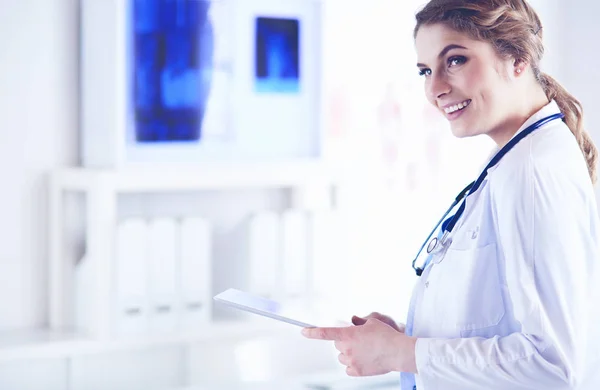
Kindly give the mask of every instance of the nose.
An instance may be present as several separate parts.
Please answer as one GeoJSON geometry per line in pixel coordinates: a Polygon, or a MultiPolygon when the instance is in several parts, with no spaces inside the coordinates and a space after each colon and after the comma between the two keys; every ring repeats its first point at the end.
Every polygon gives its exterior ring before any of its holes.
{"type": "Polygon", "coordinates": [[[430,101],[435,102],[435,100],[440,98],[446,94],[451,93],[451,87],[446,77],[443,72],[438,72],[430,77],[429,82],[427,93],[429,97],[430,101]]]}

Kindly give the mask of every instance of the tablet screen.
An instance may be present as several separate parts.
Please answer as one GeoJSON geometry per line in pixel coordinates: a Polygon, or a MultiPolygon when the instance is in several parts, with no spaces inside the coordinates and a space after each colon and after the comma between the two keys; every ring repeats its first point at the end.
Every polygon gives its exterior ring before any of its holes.
{"type": "Polygon", "coordinates": [[[231,288],[213,297],[215,301],[235,308],[281,321],[303,327],[334,326],[346,326],[351,325],[342,321],[327,319],[323,316],[310,310],[307,305],[286,303],[282,303],[262,297],[258,295],[231,288]]]}

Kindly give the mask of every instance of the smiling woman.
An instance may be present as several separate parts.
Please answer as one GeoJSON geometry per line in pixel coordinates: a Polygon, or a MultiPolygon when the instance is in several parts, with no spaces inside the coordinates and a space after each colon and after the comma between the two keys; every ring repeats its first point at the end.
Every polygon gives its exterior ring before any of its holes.
{"type": "Polygon", "coordinates": [[[497,150],[479,176],[459,196],[426,241],[414,262],[427,253],[415,268],[419,279],[415,286],[405,327],[397,326],[391,318],[375,313],[354,322],[355,327],[305,329],[305,337],[334,341],[349,375],[373,375],[400,370],[403,390],[424,389],[566,389],[593,390],[600,388],[599,355],[600,288],[600,225],[593,186],[595,180],[597,151],[582,126],[582,111],[579,102],[540,69],[543,50],[541,21],[528,3],[522,0],[431,0],[416,16],[415,39],[419,72],[423,76],[426,98],[448,121],[454,135],[460,138],[486,134],[497,144],[497,150]]]}
{"type": "Polygon", "coordinates": [[[426,77],[426,94],[429,101],[445,113],[451,122],[453,133],[458,136],[489,134],[500,147],[511,138],[521,124],[549,100],[555,100],[565,116],[565,122],[575,136],[587,160],[590,174],[595,181],[597,151],[588,134],[583,128],[581,104],[551,77],[541,71],[540,64],[544,53],[542,24],[534,10],[525,1],[492,1],[487,5],[480,2],[454,0],[450,1],[431,1],[417,16],[417,23],[414,33],[419,61],[418,66],[420,74],[426,77]],[[460,122],[455,120],[462,116],[464,104],[471,105],[469,118],[465,115],[460,122]],[[493,3],[495,8],[486,13],[488,6],[493,3]]]}
{"type": "Polygon", "coordinates": [[[489,42],[474,39],[444,24],[426,24],[421,27],[416,35],[416,42],[419,61],[417,65],[425,79],[425,91],[429,102],[442,111],[450,122],[453,133],[459,137],[489,134],[500,147],[506,143],[523,122],[548,101],[542,86],[532,77],[523,77],[521,72],[528,63],[512,58],[503,59],[489,42]],[[465,110],[465,102],[469,109],[465,110]]]}

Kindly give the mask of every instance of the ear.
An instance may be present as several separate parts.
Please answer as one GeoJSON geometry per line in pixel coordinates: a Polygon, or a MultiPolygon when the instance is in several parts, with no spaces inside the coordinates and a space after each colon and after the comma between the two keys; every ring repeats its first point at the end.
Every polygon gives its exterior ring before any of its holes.
{"type": "Polygon", "coordinates": [[[513,63],[514,73],[515,76],[518,77],[524,73],[528,66],[527,62],[521,59],[515,59],[513,63]]]}

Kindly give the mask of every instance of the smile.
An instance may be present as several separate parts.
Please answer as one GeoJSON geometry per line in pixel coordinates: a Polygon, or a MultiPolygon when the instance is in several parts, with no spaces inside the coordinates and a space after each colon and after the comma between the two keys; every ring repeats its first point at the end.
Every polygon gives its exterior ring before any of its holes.
{"type": "Polygon", "coordinates": [[[465,108],[471,103],[471,99],[468,99],[458,104],[451,106],[445,108],[444,110],[446,114],[450,114],[461,110],[465,108]]]}

